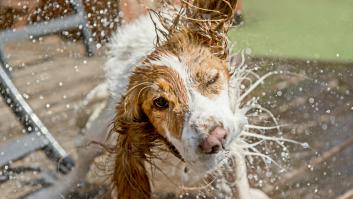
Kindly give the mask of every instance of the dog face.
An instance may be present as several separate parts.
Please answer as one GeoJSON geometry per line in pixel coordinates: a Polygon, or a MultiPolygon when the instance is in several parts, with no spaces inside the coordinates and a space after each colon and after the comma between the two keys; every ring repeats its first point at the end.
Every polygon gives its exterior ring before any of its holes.
{"type": "MultiPolygon", "coordinates": [[[[118,198],[151,198],[151,187],[149,177],[147,173],[146,162],[158,168],[151,159],[157,156],[159,151],[163,154],[164,147],[158,149],[159,143],[165,143],[171,150],[173,154],[183,160],[191,171],[195,181],[186,179],[187,183],[198,181],[216,168],[228,155],[230,144],[240,133],[240,127],[231,110],[228,92],[229,74],[226,61],[229,57],[227,33],[235,12],[236,0],[212,1],[195,0],[190,2],[182,1],[180,9],[169,9],[156,14],[156,19],[152,16],[155,36],[154,41],[147,41],[154,44],[146,58],[135,67],[129,77],[129,82],[126,93],[121,97],[117,107],[114,123],[114,130],[119,134],[116,144],[116,154],[114,172],[112,179],[118,194],[118,198]]],[[[131,34],[122,30],[122,34],[134,35],[137,30],[133,28],[131,34]]],[[[144,38],[145,34],[140,34],[138,38],[144,38]]],[[[141,57],[129,64],[135,64],[141,57]]],[[[139,49],[135,49],[137,55],[139,55],[139,49]]],[[[142,27],[140,32],[146,31],[142,27]]],[[[116,52],[123,50],[119,48],[116,52]]]]}
{"type": "Polygon", "coordinates": [[[209,52],[207,48],[194,46],[177,54],[166,52],[154,54],[153,57],[144,62],[144,65],[136,68],[130,78],[130,85],[127,93],[132,93],[131,97],[125,97],[125,110],[133,109],[131,114],[141,115],[142,114],[146,117],[157,133],[168,141],[171,145],[175,147],[178,154],[185,162],[188,168],[194,171],[201,177],[205,176],[208,172],[213,170],[220,162],[226,158],[231,141],[239,135],[240,129],[235,123],[234,117],[230,108],[228,94],[228,84],[229,76],[226,62],[220,59],[209,52]]]}

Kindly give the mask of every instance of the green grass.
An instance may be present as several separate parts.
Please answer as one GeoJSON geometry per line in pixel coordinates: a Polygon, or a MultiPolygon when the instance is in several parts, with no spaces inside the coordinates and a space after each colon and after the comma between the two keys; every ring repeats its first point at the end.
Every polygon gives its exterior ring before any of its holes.
{"type": "Polygon", "coordinates": [[[334,61],[353,62],[353,0],[255,0],[244,0],[244,9],[245,25],[238,28],[234,28],[229,35],[235,43],[235,50],[247,48],[251,49],[253,55],[258,56],[279,57],[297,59],[315,59],[329,61],[334,61]]]}

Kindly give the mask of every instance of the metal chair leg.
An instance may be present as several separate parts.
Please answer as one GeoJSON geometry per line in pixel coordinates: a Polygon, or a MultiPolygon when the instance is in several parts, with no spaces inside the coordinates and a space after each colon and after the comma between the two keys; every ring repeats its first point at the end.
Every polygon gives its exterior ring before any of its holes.
{"type": "Polygon", "coordinates": [[[88,21],[86,16],[87,16],[83,5],[81,0],[71,0],[71,5],[72,3],[73,7],[77,14],[81,16],[83,21],[82,28],[82,30],[84,42],[86,49],[87,55],[90,56],[94,55],[96,51],[96,48],[95,43],[93,39],[92,34],[88,26],[88,21]]]}
{"type": "MultiPolygon", "coordinates": [[[[64,173],[68,172],[74,165],[74,162],[60,145],[53,137],[45,126],[37,116],[26,102],[11,80],[8,76],[3,67],[0,67],[0,92],[2,96],[8,104],[12,111],[17,117],[22,125],[27,129],[29,134],[35,133],[39,136],[35,139],[43,139],[39,144],[43,144],[42,148],[44,149],[48,157],[56,162],[59,162],[58,170],[64,173]]],[[[22,157],[27,153],[18,153],[16,157],[12,157],[12,161],[22,157]]],[[[31,149],[36,151],[36,148],[31,149]]]]}

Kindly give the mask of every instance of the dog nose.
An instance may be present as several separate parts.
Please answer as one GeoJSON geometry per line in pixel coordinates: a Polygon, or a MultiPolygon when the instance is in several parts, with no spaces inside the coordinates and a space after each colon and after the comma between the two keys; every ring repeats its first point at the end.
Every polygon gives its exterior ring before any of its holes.
{"type": "Polygon", "coordinates": [[[206,153],[207,154],[213,154],[217,153],[222,149],[222,145],[225,139],[226,135],[226,130],[221,127],[217,127],[212,131],[211,131],[206,139],[202,142],[201,147],[202,152],[206,153]]]}

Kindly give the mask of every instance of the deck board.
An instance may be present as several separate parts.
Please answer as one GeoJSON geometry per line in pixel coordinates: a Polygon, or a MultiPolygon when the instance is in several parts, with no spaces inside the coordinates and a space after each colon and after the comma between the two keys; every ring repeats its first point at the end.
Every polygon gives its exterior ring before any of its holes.
{"type": "MultiPolygon", "coordinates": [[[[90,58],[85,56],[83,47],[80,41],[77,44],[64,41],[55,36],[43,37],[42,42],[36,43],[26,40],[8,44],[5,51],[9,57],[9,63],[13,66],[12,79],[19,90],[25,97],[30,105],[51,131],[54,136],[60,132],[60,128],[51,128],[52,125],[56,126],[57,121],[61,123],[62,129],[68,129],[65,127],[71,123],[69,121],[74,119],[74,108],[85,95],[102,80],[103,74],[102,67],[104,63],[102,54],[90,58]]],[[[1,140],[11,139],[21,134],[22,128],[18,123],[2,100],[1,99],[0,110],[0,133],[1,140]]],[[[70,129],[66,134],[73,136],[75,129],[70,129]]]]}

